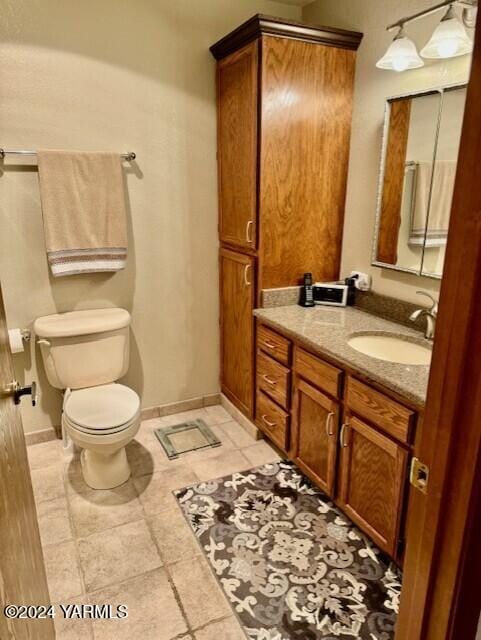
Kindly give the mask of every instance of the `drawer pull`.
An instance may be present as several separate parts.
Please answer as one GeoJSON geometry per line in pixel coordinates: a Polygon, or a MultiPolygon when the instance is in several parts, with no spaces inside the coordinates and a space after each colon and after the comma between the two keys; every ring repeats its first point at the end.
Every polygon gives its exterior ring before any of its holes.
{"type": "Polygon", "coordinates": [[[340,437],[340,443],[341,447],[346,448],[349,446],[349,443],[346,443],[344,437],[346,429],[349,428],[349,423],[344,423],[341,428],[340,437]]]}
{"type": "Polygon", "coordinates": [[[335,415],[335,413],[333,412],[329,412],[326,418],[326,424],[325,422],[326,429],[326,433],[327,437],[330,437],[334,435],[334,433],[331,428],[332,426],[332,420],[335,415]]]}
{"type": "Polygon", "coordinates": [[[272,428],[276,426],[276,424],[275,422],[271,422],[268,420],[266,415],[263,415],[261,416],[264,423],[270,428],[272,428]]]}
{"type": "Polygon", "coordinates": [[[276,345],[267,341],[263,341],[263,345],[269,349],[274,350],[276,349],[276,345]]]}
{"type": "Polygon", "coordinates": [[[263,379],[263,380],[269,384],[269,385],[274,386],[277,384],[276,380],[274,380],[267,375],[265,374],[264,373],[262,377],[263,379]]]}

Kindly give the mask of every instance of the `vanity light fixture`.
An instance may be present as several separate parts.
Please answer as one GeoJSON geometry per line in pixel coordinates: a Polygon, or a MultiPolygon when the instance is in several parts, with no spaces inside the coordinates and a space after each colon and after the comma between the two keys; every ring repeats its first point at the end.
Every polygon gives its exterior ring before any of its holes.
{"type": "Polygon", "coordinates": [[[464,26],[456,15],[453,5],[450,5],[445,15],[438,26],[435,30],[426,46],[421,51],[421,56],[430,59],[439,59],[455,57],[471,53],[473,48],[473,42],[469,37],[464,26]]]}
{"type": "Polygon", "coordinates": [[[399,72],[411,69],[422,67],[424,64],[417,51],[415,43],[411,39],[405,35],[404,26],[400,24],[399,31],[383,56],[375,65],[381,69],[393,70],[399,72]]]}
{"type": "Polygon", "coordinates": [[[473,48],[473,44],[466,31],[465,26],[470,28],[474,26],[478,0],[445,0],[420,12],[403,18],[387,27],[388,32],[398,28],[398,33],[384,55],[376,64],[377,68],[400,71],[422,67],[424,63],[418,53],[415,43],[405,35],[404,26],[443,9],[448,9],[432,36],[421,52],[421,56],[430,59],[444,59],[469,54],[473,48]],[[457,17],[454,6],[462,6],[462,21],[457,17]]]}

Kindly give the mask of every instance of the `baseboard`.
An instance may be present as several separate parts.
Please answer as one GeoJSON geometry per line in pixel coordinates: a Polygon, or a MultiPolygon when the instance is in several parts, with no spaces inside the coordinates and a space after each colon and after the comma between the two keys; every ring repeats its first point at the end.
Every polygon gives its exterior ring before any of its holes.
{"type": "Polygon", "coordinates": [[[211,394],[203,397],[204,401],[204,407],[211,406],[213,406],[221,404],[221,394],[219,393],[214,393],[216,394],[211,394]]]}
{"type": "Polygon", "coordinates": [[[48,428],[42,430],[30,432],[25,433],[25,441],[27,446],[29,446],[57,439],[57,434],[55,428],[48,428]]]}
{"type": "MultiPolygon", "coordinates": [[[[146,420],[200,408],[221,404],[221,393],[216,393],[167,404],[141,409],[141,420],[146,420]]],[[[26,445],[29,446],[57,439],[58,437],[55,429],[51,427],[46,429],[35,431],[25,433],[25,437],[26,445]]]]}
{"type": "Polygon", "coordinates": [[[141,409],[141,419],[146,420],[174,414],[210,406],[221,404],[221,394],[216,393],[175,402],[148,408],[141,409]]]}
{"type": "Polygon", "coordinates": [[[223,407],[244,429],[250,435],[257,440],[263,439],[263,434],[252,421],[247,418],[224,394],[220,394],[220,402],[223,407]]]}

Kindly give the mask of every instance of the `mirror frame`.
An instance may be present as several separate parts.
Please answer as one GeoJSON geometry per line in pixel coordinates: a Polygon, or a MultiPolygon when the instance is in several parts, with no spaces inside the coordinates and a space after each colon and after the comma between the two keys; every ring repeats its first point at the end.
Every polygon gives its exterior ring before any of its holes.
{"type": "MultiPolygon", "coordinates": [[[[405,98],[413,98],[430,95],[438,94],[440,99],[435,133],[433,157],[433,166],[435,165],[437,154],[441,122],[442,118],[444,102],[444,94],[453,90],[467,88],[467,83],[455,83],[413,92],[410,92],[388,97],[384,109],[384,117],[381,146],[381,151],[380,168],[378,174],[378,179],[376,203],[376,214],[375,218],[371,262],[371,266],[411,274],[420,277],[422,276],[438,280],[442,280],[442,275],[427,272],[423,272],[424,258],[426,235],[424,239],[419,270],[390,264],[377,260],[377,256],[382,208],[382,201],[384,185],[385,169],[388,147],[391,105],[392,101],[405,98]]],[[[427,226],[425,232],[427,235],[427,226]]]]}

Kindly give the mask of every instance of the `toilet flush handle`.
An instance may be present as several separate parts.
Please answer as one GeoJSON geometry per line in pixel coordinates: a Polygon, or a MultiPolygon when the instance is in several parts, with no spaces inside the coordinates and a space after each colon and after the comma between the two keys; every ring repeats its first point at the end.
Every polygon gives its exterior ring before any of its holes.
{"type": "Polygon", "coordinates": [[[42,344],[47,346],[51,346],[51,343],[47,340],[42,338],[37,340],[37,344],[42,345],[42,344]]]}

